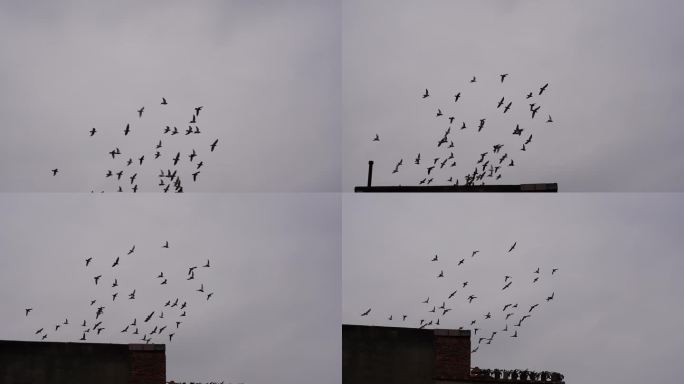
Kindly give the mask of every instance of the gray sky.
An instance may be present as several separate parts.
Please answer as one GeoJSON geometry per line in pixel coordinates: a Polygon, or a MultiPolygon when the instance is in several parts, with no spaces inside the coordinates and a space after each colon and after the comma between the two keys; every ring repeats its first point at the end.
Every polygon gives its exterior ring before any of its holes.
{"type": "Polygon", "coordinates": [[[341,341],[340,334],[341,293],[340,280],[340,196],[328,194],[212,194],[173,196],[164,199],[153,196],[62,194],[0,194],[0,324],[0,339],[21,340],[40,339],[33,333],[40,328],[48,329],[48,341],[77,341],[81,336],[81,323],[84,319],[92,327],[96,306],[105,305],[101,336],[87,335],[88,342],[135,343],[152,329],[142,322],[152,309],[157,312],[150,324],[170,326],[163,335],[152,342],[167,343],[167,378],[184,381],[218,381],[254,383],[307,383],[340,382],[341,341]],[[162,304],[177,297],[188,304],[185,318],[177,308],[164,308],[162,304]],[[119,333],[135,317],[139,328],[139,336],[119,333]],[[211,268],[197,268],[194,280],[186,281],[188,267],[205,264],[209,258],[211,268]],[[170,344],[166,335],[177,319],[183,321],[170,344]],[[210,300],[196,290],[203,284],[205,293],[215,292],[210,300]],[[70,324],[54,332],[54,327],[66,318],[70,324]],[[169,282],[164,286],[156,276],[162,271],[169,282]],[[96,287],[92,278],[99,274],[103,276],[96,287]],[[128,295],[135,288],[136,300],[129,300],[128,295]],[[27,318],[23,312],[26,307],[34,308],[27,318]],[[111,268],[116,257],[121,257],[119,266],[111,268]],[[87,269],[84,259],[94,257],[87,269]],[[120,293],[114,302],[111,296],[115,291],[120,293]],[[126,254],[134,244],[136,250],[130,255],[126,254]],[[119,287],[110,288],[115,277],[119,287]],[[164,310],[164,320],[156,318],[164,310]],[[168,239],[169,249],[161,248],[168,239]],[[90,308],[90,299],[98,302],[90,308]]]}
{"type": "Polygon", "coordinates": [[[684,225],[684,196],[677,194],[636,194],[474,195],[428,195],[344,195],[343,200],[343,253],[342,257],[343,323],[416,327],[421,319],[436,320],[429,311],[433,304],[421,304],[427,297],[439,307],[444,299],[451,310],[441,321],[441,328],[469,327],[473,318],[485,338],[498,331],[491,345],[483,345],[473,356],[472,365],[487,368],[550,370],[562,372],[568,382],[640,383],[652,381],[675,383],[679,380],[679,358],[684,340],[679,329],[684,321],[680,295],[684,288],[680,275],[683,268],[681,229],[684,225]],[[541,303],[519,329],[512,325],[535,303],[541,303]],[[501,312],[506,303],[520,303],[508,323],[501,312]],[[511,276],[513,283],[506,292],[501,290],[506,275],[511,276]],[[516,339],[502,331],[506,324],[520,336],[516,339]],[[471,305],[465,299],[470,293],[479,297],[471,305]],[[532,284],[538,266],[540,281],[532,284]],[[446,297],[455,289],[459,290],[452,300],[446,297]],[[359,315],[369,308],[373,309],[366,318],[359,315]],[[485,320],[484,315],[490,310],[493,318],[485,320]],[[517,240],[516,248],[509,254],[508,249],[517,240]],[[409,315],[405,323],[401,322],[401,314],[409,315]],[[437,279],[440,270],[444,271],[445,278],[437,279]],[[549,302],[544,299],[552,293],[555,298],[549,302]],[[464,290],[461,285],[464,280],[470,282],[464,290]],[[552,268],[559,268],[555,275],[550,275],[552,268]],[[471,258],[472,250],[481,251],[471,258]],[[430,261],[437,253],[438,262],[430,261]]]}
{"type": "Polygon", "coordinates": [[[160,168],[169,169],[170,158],[180,151],[183,157],[178,167],[187,192],[314,192],[339,191],[341,174],[340,117],[341,18],[339,1],[280,0],[276,1],[207,1],[196,3],[173,1],[98,3],[89,2],[5,1],[0,4],[0,111],[3,123],[0,145],[0,192],[65,192],[118,189],[118,184],[104,177],[107,170],[125,170],[123,188],[129,187],[127,178],[138,171],[139,191],[158,191],[156,177],[160,168]],[[190,181],[195,168],[186,157],[195,148],[204,164],[197,184],[190,181]],[[195,106],[205,106],[196,122],[202,134],[184,136],[195,106]],[[177,126],[182,133],[173,137],[161,133],[164,125],[177,126]],[[143,167],[122,165],[128,159],[144,156],[143,167]],[[159,138],[164,141],[160,159],[153,159],[159,138]],[[122,153],[115,162],[107,153],[118,146],[122,153]],[[217,150],[209,154],[209,144],[219,138],[217,150]],[[132,133],[125,137],[122,130],[130,122],[132,133]],[[98,131],[92,139],[87,132],[94,126],[98,131]],[[145,109],[140,120],[136,111],[144,105],[145,109]],[[169,101],[167,106],[159,105],[163,96],[169,101]],[[49,170],[59,168],[56,178],[49,170]]]}
{"type": "Polygon", "coordinates": [[[374,185],[416,184],[426,176],[425,166],[415,166],[412,161],[420,151],[424,162],[450,154],[435,145],[449,126],[447,116],[456,117],[451,134],[457,166],[433,174],[435,184],[447,184],[448,177],[461,178],[472,170],[481,152],[492,151],[493,144],[505,144],[502,150],[515,160],[515,167],[504,167],[499,183],[558,182],[561,191],[662,192],[684,191],[682,146],[681,105],[684,101],[684,81],[682,77],[684,38],[679,16],[684,10],[684,3],[672,0],[646,2],[631,0],[551,2],[525,1],[376,1],[352,0],[343,2],[343,154],[343,190],[351,191],[354,186],[366,184],[367,160],[375,160],[374,185]],[[495,107],[502,96],[514,103],[506,116],[495,107]],[[542,106],[535,120],[530,119],[528,101],[542,106]],[[520,148],[530,132],[534,138],[523,153],[520,148]],[[517,122],[524,130],[522,137],[511,135],[517,122]],[[477,134],[475,126],[482,117],[487,119],[483,130],[477,134]],[[397,175],[390,172],[401,158],[405,163],[397,175]],[[542,96],[537,96],[539,87],[548,82],[550,86],[542,96]],[[430,88],[430,98],[421,99],[424,89],[430,88]],[[498,77],[502,73],[510,73],[502,85],[498,77]],[[458,103],[453,102],[456,92],[463,93],[458,103]],[[524,99],[527,92],[536,92],[531,100],[524,99]],[[442,108],[444,116],[436,118],[437,108],[442,108]],[[459,131],[462,121],[467,122],[467,130],[459,131]],[[550,113],[555,123],[544,123],[550,113]],[[380,134],[380,142],[371,141],[375,134],[380,134]],[[468,83],[472,76],[478,76],[475,84],[468,83]]]}

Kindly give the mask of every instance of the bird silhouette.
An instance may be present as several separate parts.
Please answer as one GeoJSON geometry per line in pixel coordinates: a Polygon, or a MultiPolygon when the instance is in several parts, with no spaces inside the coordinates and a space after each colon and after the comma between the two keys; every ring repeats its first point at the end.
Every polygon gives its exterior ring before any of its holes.
{"type": "Polygon", "coordinates": [[[376,134],[373,140],[374,141],[380,141],[379,136],[380,135],[376,134]]]}
{"type": "Polygon", "coordinates": [[[509,252],[511,252],[515,247],[517,243],[517,240],[510,248],[508,251],[509,252]]]}
{"type": "Polygon", "coordinates": [[[124,130],[124,134],[125,136],[129,134],[130,132],[130,124],[127,124],[124,130]]]}
{"type": "Polygon", "coordinates": [[[54,169],[51,170],[51,171],[54,177],[55,175],[56,177],[56,173],[57,174],[59,170],[56,168],[54,169]]]}
{"type": "Polygon", "coordinates": [[[539,91],[539,95],[540,95],[545,91],[549,84],[547,82],[545,85],[541,87],[539,91]]]}
{"type": "Polygon", "coordinates": [[[425,93],[422,96],[423,99],[429,97],[429,93],[428,89],[425,89],[425,93]]]}
{"type": "Polygon", "coordinates": [[[505,78],[509,75],[506,73],[507,74],[502,74],[500,75],[501,83],[503,83],[505,78]]]}
{"type": "Polygon", "coordinates": [[[94,128],[92,128],[89,132],[91,137],[96,133],[96,129],[94,128]]]}
{"type": "Polygon", "coordinates": [[[139,115],[139,117],[140,119],[142,115],[144,110],[144,106],[142,107],[137,111],[139,115]]]}

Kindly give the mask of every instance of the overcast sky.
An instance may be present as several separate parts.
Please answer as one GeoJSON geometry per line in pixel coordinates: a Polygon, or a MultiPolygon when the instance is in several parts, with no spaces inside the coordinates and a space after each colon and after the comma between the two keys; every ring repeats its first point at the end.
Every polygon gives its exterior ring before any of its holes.
{"type": "Polygon", "coordinates": [[[433,184],[447,184],[448,177],[459,178],[472,171],[480,153],[491,152],[493,144],[505,144],[500,155],[507,152],[516,165],[501,169],[502,178],[495,183],[557,182],[561,191],[613,191],[617,192],[684,191],[684,165],[681,105],[684,101],[684,80],[680,73],[684,63],[684,29],[679,25],[684,3],[672,0],[646,2],[633,0],[587,1],[382,1],[348,0],[343,5],[343,189],[350,192],[354,186],[365,185],[368,160],[375,160],[374,185],[415,185],[426,176],[427,162],[454,152],[457,166],[433,173],[433,184]],[[449,116],[456,117],[449,139],[454,141],[454,149],[436,148],[448,126],[449,116]],[[506,116],[496,106],[502,96],[513,103],[506,116]],[[532,121],[528,104],[534,102],[542,108],[532,121]],[[529,133],[534,137],[524,153],[520,150],[529,133]],[[524,129],[521,137],[511,135],[517,123],[524,129]],[[486,118],[485,127],[478,134],[475,128],[481,118],[486,118]],[[404,165],[397,174],[390,173],[401,158],[404,165]],[[418,152],[424,161],[419,167],[412,163],[418,152]],[[543,96],[538,95],[539,86],[550,83],[543,96]],[[430,89],[430,97],[421,99],[425,89],[430,89]],[[498,75],[509,73],[502,85],[498,75]],[[454,103],[454,94],[462,92],[458,103],[454,103]],[[467,130],[459,130],[463,121],[467,123],[467,130]],[[435,117],[439,107],[445,115],[435,117]],[[546,125],[549,113],[554,122],[546,125]],[[377,133],[381,141],[371,141],[377,133]],[[477,83],[468,82],[476,75],[477,83]],[[534,98],[524,98],[531,91],[534,98]]]}
{"type": "Polygon", "coordinates": [[[153,342],[167,344],[167,379],[186,381],[217,381],[255,383],[340,383],[341,340],[340,335],[341,294],[340,285],[340,197],[327,194],[230,195],[208,194],[161,198],[155,196],[60,194],[0,194],[0,324],[0,340],[40,340],[34,332],[41,328],[48,334],[47,341],[78,341],[82,334],[82,321],[93,327],[96,307],[105,305],[101,335],[87,334],[87,342],[114,343],[136,343],[153,329],[142,321],[152,310],[157,311],[149,324],[169,327],[161,337],[153,338],[153,342]],[[185,318],[178,308],[163,307],[164,302],[177,298],[188,303],[185,318]],[[139,336],[119,333],[136,318],[139,336]],[[194,280],[186,280],[190,266],[198,266],[194,280]],[[53,331],[67,317],[70,324],[53,331]],[[161,286],[160,272],[164,273],[168,283],[161,286]],[[169,344],[167,336],[169,331],[177,333],[169,344]],[[127,298],[134,288],[136,292],[135,301],[127,298]],[[92,277],[102,274],[97,287],[92,277]],[[26,307],[34,308],[27,318],[24,312],[26,307]],[[130,256],[126,254],[134,244],[136,249],[130,256]],[[120,257],[119,265],[112,269],[116,257],[120,257]],[[94,258],[86,269],[85,258],[94,258]],[[205,300],[208,292],[215,292],[209,301],[205,300]],[[176,319],[184,322],[175,330],[176,319]],[[118,287],[112,288],[114,278],[118,279],[118,287]],[[202,268],[209,258],[210,268],[202,268]],[[169,249],[161,248],[168,239],[169,249]],[[196,292],[203,285],[205,293],[196,292]],[[119,293],[114,302],[110,296],[119,293]],[[90,307],[92,298],[98,302],[90,307]]]}
{"type": "Polygon", "coordinates": [[[684,320],[680,297],[684,287],[681,277],[683,267],[681,229],[684,225],[684,196],[677,194],[564,194],[536,196],[489,194],[483,195],[440,195],[344,196],[343,201],[343,253],[342,257],[343,323],[391,326],[418,327],[420,319],[437,320],[429,310],[445,302],[453,310],[441,319],[441,328],[471,327],[470,320],[476,320],[479,336],[489,337],[492,331],[498,332],[491,344],[482,346],[472,357],[472,365],[487,368],[550,370],[564,373],[567,382],[588,383],[607,383],[679,382],[679,363],[684,339],[679,329],[684,320]],[[512,325],[536,303],[540,303],[519,328],[512,325]],[[502,292],[506,275],[512,276],[512,286],[502,292]],[[504,304],[519,304],[518,309],[502,312],[504,304]],[[471,293],[478,297],[470,305],[466,299],[471,293]],[[510,338],[511,330],[518,330],[518,339],[510,338]],[[516,313],[506,322],[503,313],[516,313]],[[370,307],[372,312],[366,317],[359,316],[370,307]],[[446,299],[453,290],[459,290],[452,299],[446,299]],[[431,304],[421,304],[429,295],[431,304]],[[486,312],[491,312],[493,318],[485,319],[486,312]],[[408,316],[405,322],[400,321],[403,314],[408,316]],[[553,293],[553,301],[544,300],[553,293]],[[501,332],[508,323],[509,332],[501,332]],[[516,241],[515,250],[507,252],[516,241]],[[430,261],[437,253],[438,261],[430,261]],[[444,278],[436,278],[444,270],[444,278]]]}
{"type": "Polygon", "coordinates": [[[157,191],[159,169],[171,169],[170,158],[181,151],[179,169],[186,191],[233,192],[311,192],[340,191],[341,180],[340,111],[341,22],[339,1],[280,0],[276,1],[210,1],[196,2],[166,1],[109,3],[72,1],[3,1],[0,5],[0,111],[3,126],[0,144],[0,191],[21,192],[115,190],[120,186],[129,191],[128,177],[138,172],[139,191],[157,191]],[[196,121],[201,133],[186,136],[184,132],[197,106],[204,106],[196,121]],[[125,170],[122,184],[104,177],[109,170],[125,170]],[[143,166],[125,166],[125,160],[145,155],[143,166]],[[190,181],[198,161],[205,161],[197,182],[190,181]],[[179,135],[161,134],[166,125],[179,127],[179,135]],[[160,159],[153,159],[159,139],[163,139],[160,159]],[[108,153],[117,147],[123,153],[113,161],[108,153]],[[195,149],[199,156],[191,165],[187,156],[195,149]],[[209,153],[209,144],[220,139],[215,152],[209,153]],[[131,124],[131,133],[124,137],[125,124],[131,124]],[[93,126],[98,130],[92,138],[88,133],[93,126]],[[143,116],[139,118],[136,110],[144,106],[143,116]],[[59,168],[58,176],[52,177],[53,168],[59,168]],[[160,105],[163,96],[169,105],[160,105]]]}

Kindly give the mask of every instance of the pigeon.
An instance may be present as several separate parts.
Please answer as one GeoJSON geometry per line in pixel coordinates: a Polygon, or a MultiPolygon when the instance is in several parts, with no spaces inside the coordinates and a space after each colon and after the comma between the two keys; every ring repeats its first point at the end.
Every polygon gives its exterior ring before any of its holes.
{"type": "Polygon", "coordinates": [[[425,93],[422,96],[423,99],[429,97],[429,93],[428,89],[425,89],[425,93]]]}
{"type": "Polygon", "coordinates": [[[505,78],[509,75],[506,73],[507,74],[502,74],[500,75],[501,83],[503,83],[505,78]]]}
{"type": "Polygon", "coordinates": [[[545,91],[549,84],[547,82],[545,85],[541,87],[539,91],[539,95],[540,95],[545,91]]]}
{"type": "Polygon", "coordinates": [[[515,247],[517,243],[517,240],[510,248],[508,251],[509,252],[511,252],[515,247]]]}
{"type": "Polygon", "coordinates": [[[139,115],[139,117],[140,119],[144,110],[144,106],[142,107],[137,111],[139,115]]]}
{"type": "Polygon", "coordinates": [[[54,177],[55,175],[56,177],[57,172],[58,174],[58,169],[56,168],[54,169],[51,170],[51,171],[54,177]]]}
{"type": "Polygon", "coordinates": [[[380,141],[379,136],[380,135],[376,134],[373,140],[374,141],[380,141]]]}
{"type": "Polygon", "coordinates": [[[165,98],[162,98],[161,106],[162,105],[167,105],[167,102],[165,98]]]}
{"type": "Polygon", "coordinates": [[[133,247],[129,250],[127,254],[129,255],[133,253],[135,249],[135,245],[133,245],[133,247]]]}
{"type": "Polygon", "coordinates": [[[211,149],[211,152],[213,152],[218,142],[218,139],[217,139],[210,145],[211,149]]]}
{"type": "Polygon", "coordinates": [[[93,128],[89,131],[90,133],[91,138],[96,132],[96,130],[97,129],[93,128]]]}
{"type": "Polygon", "coordinates": [[[369,309],[361,314],[361,316],[366,316],[370,313],[371,309],[370,307],[369,309]]]}
{"type": "Polygon", "coordinates": [[[32,308],[26,308],[25,311],[25,316],[28,316],[29,312],[30,312],[34,309],[32,308]]]}

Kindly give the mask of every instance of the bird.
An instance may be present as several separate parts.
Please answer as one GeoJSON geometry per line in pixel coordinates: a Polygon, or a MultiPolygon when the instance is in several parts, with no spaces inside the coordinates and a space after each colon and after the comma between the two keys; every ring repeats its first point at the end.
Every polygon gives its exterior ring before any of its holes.
{"type": "Polygon", "coordinates": [[[441,110],[442,109],[438,109],[437,113],[436,114],[437,117],[444,115],[443,114],[441,110]]]}
{"type": "Polygon", "coordinates": [[[169,242],[167,240],[164,245],[163,244],[162,248],[167,248],[168,250],[169,246],[169,242]]]}
{"type": "Polygon", "coordinates": [[[53,176],[57,176],[56,175],[58,172],[58,168],[54,168],[56,169],[52,169],[51,171],[53,175],[53,176]]]}
{"type": "Polygon", "coordinates": [[[519,124],[517,124],[516,127],[513,132],[513,135],[518,135],[520,136],[523,131],[524,130],[519,127],[519,124]]]}
{"type": "Polygon", "coordinates": [[[99,275],[94,277],[95,283],[97,286],[98,281],[101,277],[103,275],[99,275]]]}
{"type": "Polygon", "coordinates": [[[489,312],[485,315],[485,319],[490,319],[491,317],[491,312],[489,312]]]}
{"type": "Polygon", "coordinates": [[[507,78],[508,74],[506,73],[507,74],[502,74],[500,75],[501,83],[503,83],[506,76],[507,78]]]}
{"type": "Polygon", "coordinates": [[[86,340],[85,333],[83,333],[82,337],[78,340],[83,341],[84,341],[86,340]]]}
{"type": "Polygon", "coordinates": [[[476,82],[476,78],[474,75],[473,77],[470,81],[470,83],[475,83],[476,82]]]}
{"type": "Polygon", "coordinates": [[[548,123],[552,123],[553,121],[551,115],[548,115],[548,118],[546,122],[548,123]]]}
{"type": "Polygon", "coordinates": [[[196,171],[198,172],[192,173],[193,178],[193,182],[196,182],[197,178],[198,174],[199,176],[200,171],[196,171]]]}
{"type": "Polygon", "coordinates": [[[556,268],[552,269],[552,275],[556,273],[555,272],[559,271],[557,270],[559,269],[556,268]]]}
{"type": "Polygon", "coordinates": [[[129,294],[129,300],[131,300],[135,299],[135,294],[136,292],[135,288],[132,293],[129,294]]]}
{"type": "Polygon", "coordinates": [[[213,291],[211,294],[210,292],[207,296],[207,301],[210,299],[213,294],[213,291]]]}
{"type": "Polygon", "coordinates": [[[462,288],[465,288],[468,284],[468,282],[466,281],[462,283],[462,288]]]}
{"type": "Polygon", "coordinates": [[[555,293],[554,291],[551,295],[546,298],[546,300],[547,302],[553,300],[555,293]]]}
{"type": "Polygon", "coordinates": [[[193,149],[192,153],[188,155],[190,159],[190,162],[194,161],[193,160],[197,155],[195,150],[193,149]]]}
{"type": "Polygon", "coordinates": [[[509,252],[511,252],[515,247],[517,243],[517,240],[510,248],[508,251],[509,252]]]}
{"type": "Polygon", "coordinates": [[[448,298],[452,298],[457,292],[457,290],[454,291],[450,294],[448,298]]]}
{"type": "Polygon", "coordinates": [[[119,286],[118,285],[118,281],[115,277],[114,283],[113,281],[112,288],[119,286]]]}
{"type": "Polygon", "coordinates": [[[476,296],[472,295],[471,295],[467,298],[470,304],[471,303],[472,303],[473,300],[477,298],[476,296]]]}
{"type": "Polygon", "coordinates": [[[130,131],[130,124],[127,124],[124,130],[124,135],[128,135],[128,134],[130,131]]]}
{"type": "Polygon", "coordinates": [[[513,281],[509,282],[501,289],[503,290],[507,289],[512,283],[512,282],[513,281]]]}
{"type": "Polygon", "coordinates": [[[112,266],[113,267],[117,266],[119,263],[119,259],[120,259],[118,256],[112,266]]]}
{"type": "Polygon", "coordinates": [[[420,162],[421,157],[419,152],[414,162],[417,166],[418,164],[419,166],[420,162]]]}
{"type": "Polygon", "coordinates": [[[502,97],[500,101],[499,101],[497,105],[497,109],[501,107],[503,105],[505,98],[506,97],[502,97]]]}
{"type": "Polygon", "coordinates": [[[196,115],[198,116],[200,112],[203,108],[203,106],[199,106],[194,108],[195,112],[196,115]]]}
{"type": "Polygon", "coordinates": [[[130,250],[129,250],[127,254],[129,255],[133,253],[135,249],[135,245],[134,244],[130,250]]]}
{"type": "Polygon", "coordinates": [[[165,98],[163,96],[162,99],[161,105],[167,105],[167,102],[165,98]]]}
{"type": "Polygon", "coordinates": [[[435,262],[433,261],[438,261],[438,255],[435,255],[433,259],[430,260],[432,261],[435,262]]]}
{"type": "Polygon", "coordinates": [[[532,109],[531,113],[532,111],[532,118],[534,118],[534,117],[540,108],[540,106],[536,107],[538,108],[532,109]]]}
{"type": "Polygon", "coordinates": [[[509,102],[504,109],[504,113],[506,113],[510,108],[512,104],[512,102],[509,102]]]}
{"type": "Polygon", "coordinates": [[[539,91],[539,95],[540,95],[545,91],[549,84],[547,82],[545,85],[541,87],[539,91]]]}
{"type": "Polygon", "coordinates": [[[113,295],[112,293],[113,302],[115,300],[118,295],[118,293],[114,293],[113,295]]]}
{"type": "Polygon", "coordinates": [[[441,278],[444,277],[444,273],[442,269],[437,277],[437,278],[441,278]]]}
{"type": "Polygon", "coordinates": [[[92,257],[91,257],[89,259],[88,257],[85,261],[86,263],[86,268],[92,260],[92,257]]]}
{"type": "Polygon", "coordinates": [[[161,283],[160,285],[166,285],[167,283],[167,279],[164,279],[161,283]]]}
{"type": "Polygon", "coordinates": [[[91,137],[96,133],[96,129],[94,128],[92,128],[89,132],[91,137]]]}
{"type": "Polygon", "coordinates": [[[144,159],[144,155],[142,156],[138,159],[139,161],[139,165],[142,165],[144,159]]]}
{"type": "Polygon", "coordinates": [[[429,303],[429,296],[425,301],[421,302],[424,303],[429,303]]]}
{"type": "Polygon", "coordinates": [[[137,111],[139,115],[139,117],[140,119],[144,110],[144,106],[142,107],[137,111]]]}
{"type": "Polygon", "coordinates": [[[374,141],[380,141],[379,136],[380,135],[376,134],[373,140],[374,141]]]}
{"type": "Polygon", "coordinates": [[[458,93],[453,97],[455,98],[454,102],[457,102],[459,99],[461,95],[460,91],[459,93],[458,93]]]}
{"type": "Polygon", "coordinates": [[[535,304],[533,305],[532,305],[528,311],[528,313],[529,313],[539,305],[540,304],[535,304]]]}
{"type": "Polygon", "coordinates": [[[32,308],[26,308],[25,311],[25,316],[28,316],[29,312],[30,312],[34,309],[32,308]]]}
{"type": "Polygon", "coordinates": [[[517,329],[512,336],[511,334],[511,337],[516,338],[518,337],[517,333],[517,329]]]}
{"type": "Polygon", "coordinates": [[[528,99],[533,97],[533,93],[531,92],[527,94],[526,98],[528,99]]]}
{"type": "Polygon", "coordinates": [[[209,259],[208,259],[206,264],[202,267],[207,268],[211,267],[210,266],[210,262],[209,259]]]}
{"type": "Polygon", "coordinates": [[[361,314],[361,316],[366,316],[370,313],[371,309],[370,307],[369,309],[361,314]]]}
{"type": "Polygon", "coordinates": [[[177,164],[180,159],[180,152],[178,152],[176,156],[173,158],[174,166],[177,165],[177,164]]]}
{"type": "Polygon", "coordinates": [[[425,93],[422,96],[423,99],[429,97],[429,93],[428,89],[425,89],[425,93]]]}
{"type": "Polygon", "coordinates": [[[529,144],[532,140],[532,134],[530,134],[529,138],[526,140],[524,144],[529,144]]]}
{"type": "Polygon", "coordinates": [[[485,120],[487,119],[480,119],[480,124],[478,128],[478,132],[480,132],[484,126],[485,120]]]}
{"type": "Polygon", "coordinates": [[[144,322],[148,322],[151,319],[155,312],[154,311],[152,312],[148,315],[144,321],[144,322]]]}
{"type": "Polygon", "coordinates": [[[213,152],[218,142],[218,139],[217,139],[210,145],[211,149],[211,152],[213,152]]]}
{"type": "Polygon", "coordinates": [[[458,266],[462,265],[464,263],[464,259],[461,259],[458,264],[458,266]]]}

